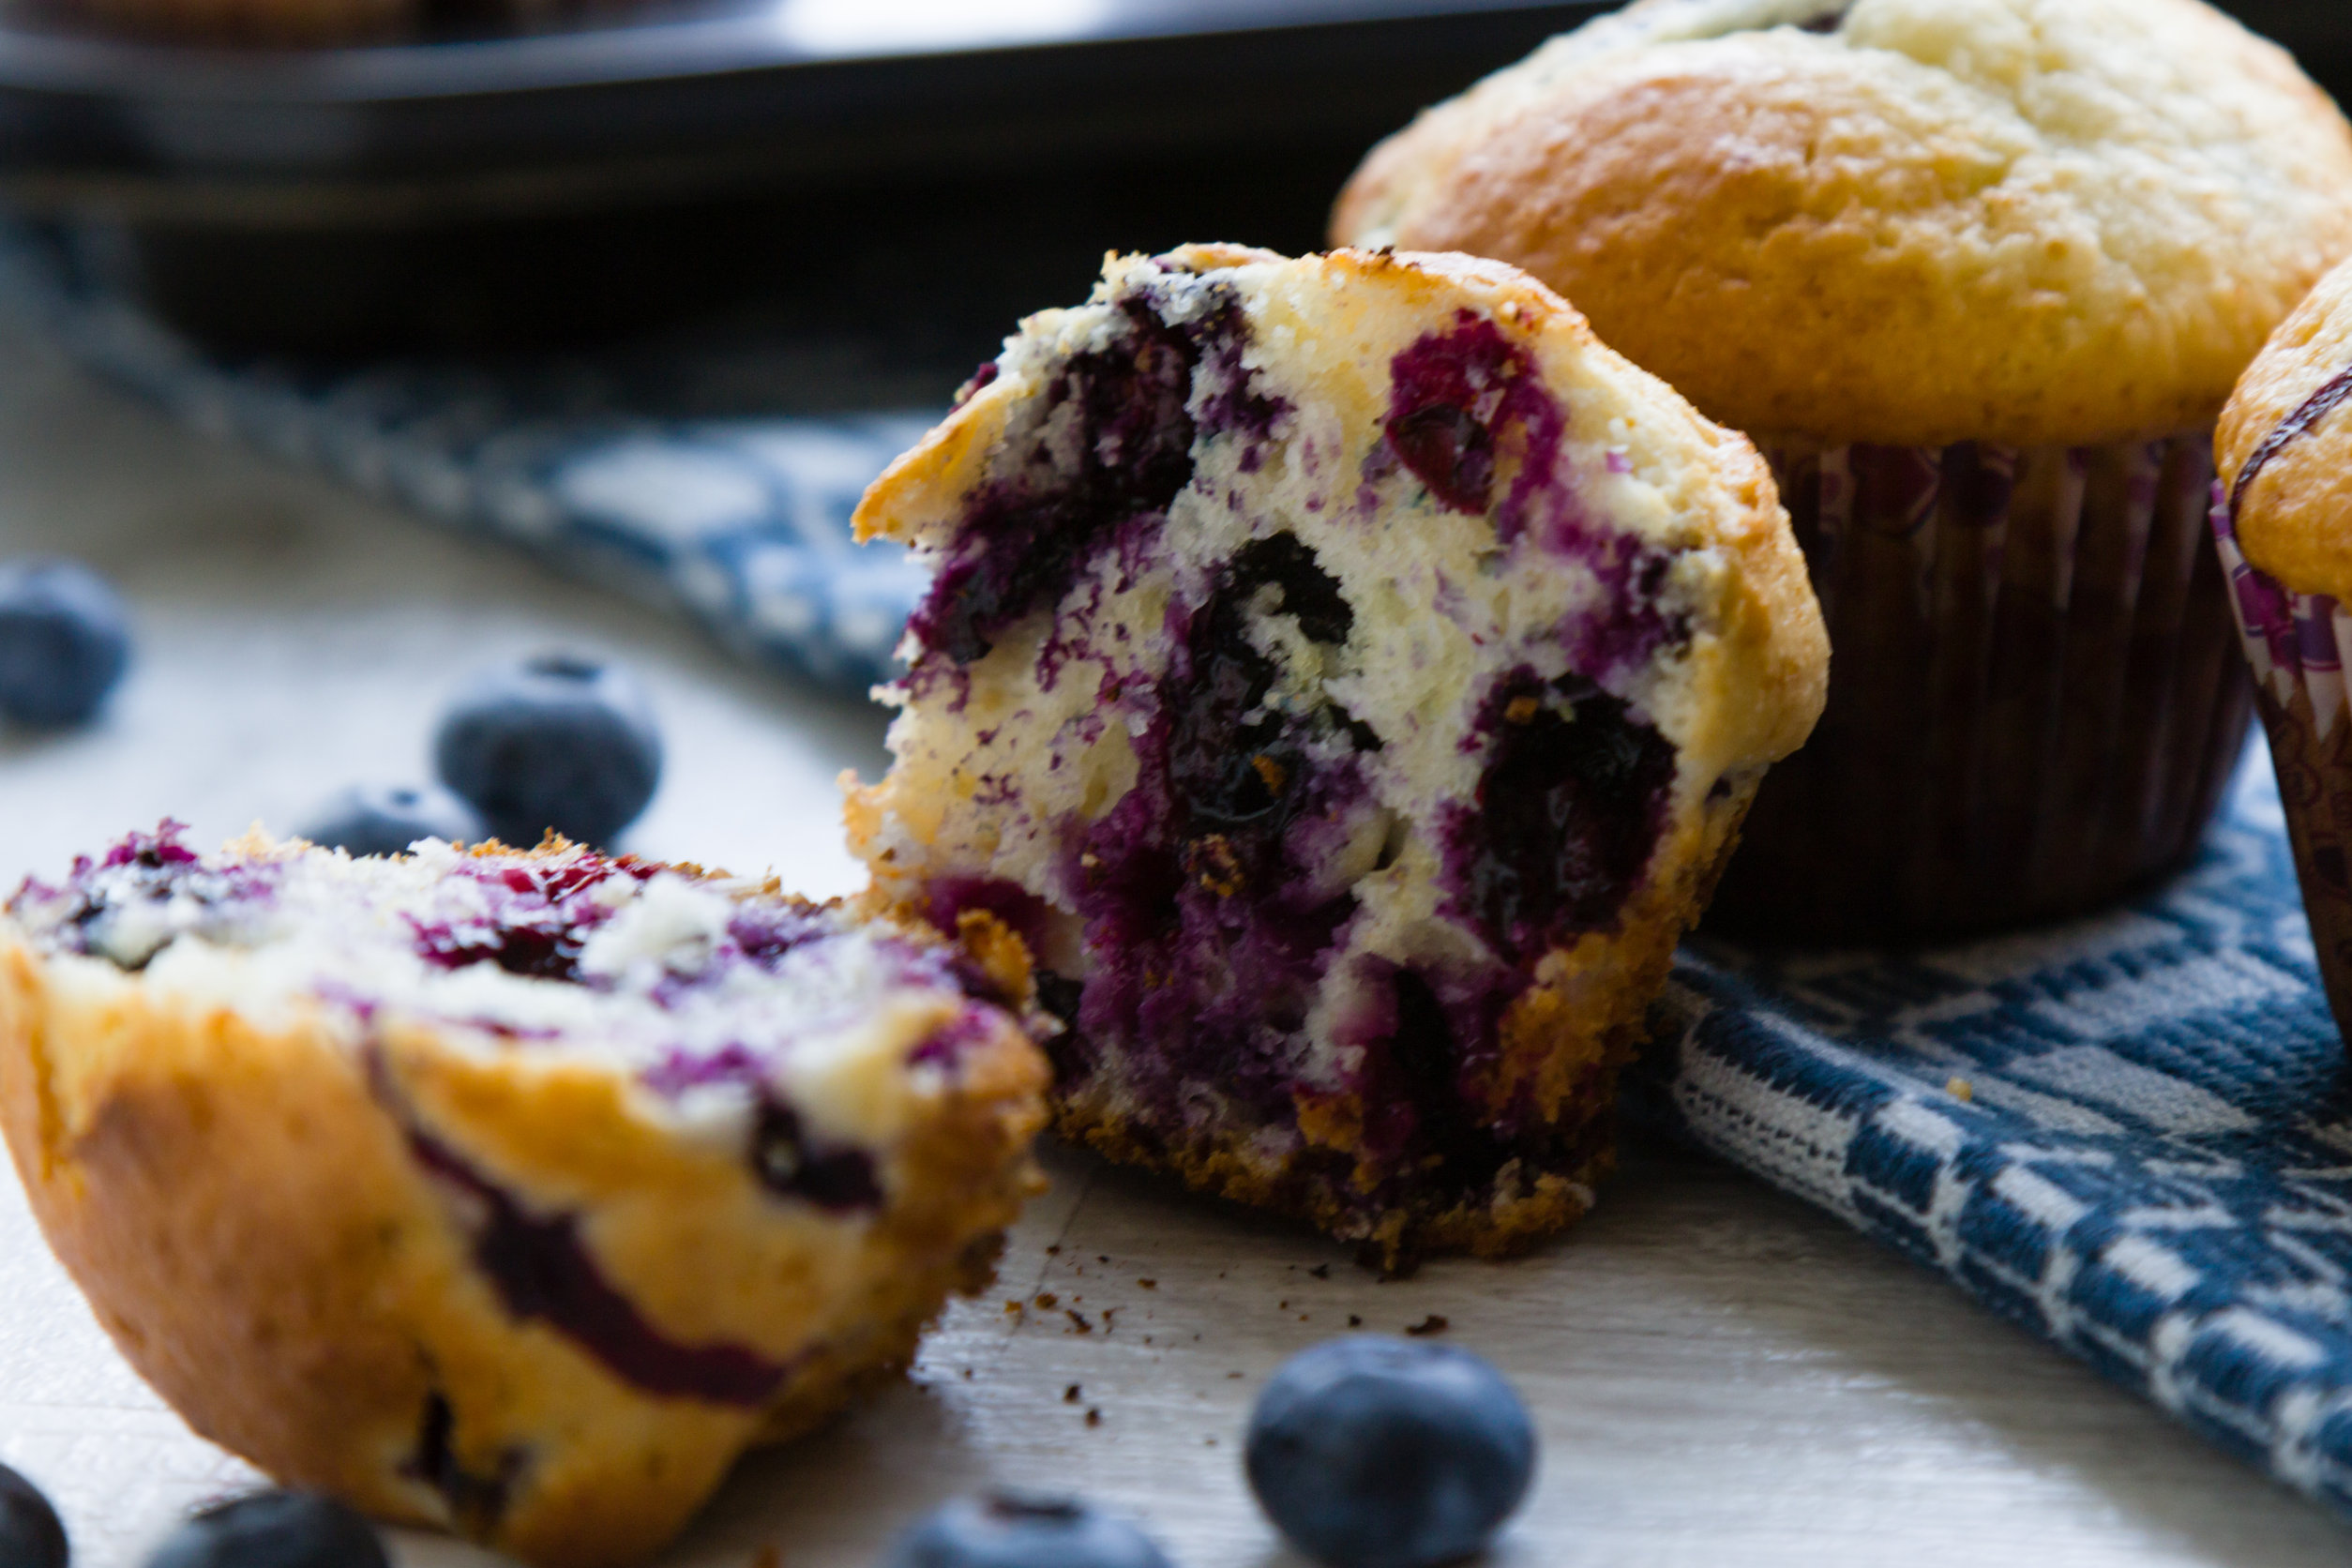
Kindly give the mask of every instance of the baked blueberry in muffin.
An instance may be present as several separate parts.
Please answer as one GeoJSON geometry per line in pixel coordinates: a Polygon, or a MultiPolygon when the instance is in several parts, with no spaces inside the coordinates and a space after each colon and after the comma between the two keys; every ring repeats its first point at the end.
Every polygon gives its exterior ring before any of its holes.
{"type": "Polygon", "coordinates": [[[605,857],[554,840],[529,853],[425,842],[410,856],[370,859],[260,837],[200,856],[168,824],[13,896],[0,923],[0,1123],[45,1232],[129,1361],[201,1431],[294,1485],[332,1494],[383,1518],[447,1528],[538,1564],[592,1565],[638,1560],[676,1531],[746,1444],[794,1435],[904,1360],[951,1289],[985,1281],[1002,1230],[1029,1189],[1046,1066],[1014,1017],[1029,986],[1018,945],[975,919],[964,944],[686,867],[605,857]]]}
{"type": "Polygon", "coordinates": [[[1036,957],[1040,1000],[1064,1026],[1050,1043],[1059,1128],[1116,1158],[1175,1170],[1197,1186],[1305,1217],[1393,1264],[1431,1248],[1503,1253],[1582,1213],[1606,1159],[1613,1081],[1768,764],[1800,745],[1820,706],[1826,647],[1802,563],[1757,453],[1600,344],[1563,300],[1512,267],[1458,257],[1340,251],[1296,261],[1233,247],[1189,247],[1157,258],[1114,258],[1090,304],[1031,317],[944,423],[875,484],[859,521],[933,553],[937,585],[911,624],[889,776],[852,799],[852,833],[880,892],[947,928],[982,911],[1019,931],[1036,957]]]}

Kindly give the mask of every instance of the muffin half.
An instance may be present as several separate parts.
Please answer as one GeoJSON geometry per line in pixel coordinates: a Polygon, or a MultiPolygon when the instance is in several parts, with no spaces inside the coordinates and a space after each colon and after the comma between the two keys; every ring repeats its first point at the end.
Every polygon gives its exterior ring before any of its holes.
{"type": "Polygon", "coordinates": [[[1391,1263],[1433,1248],[1506,1252],[1581,1214],[1607,1158],[1613,1086],[1682,932],[1703,906],[1764,768],[1801,744],[1821,701],[1823,638],[1801,562],[1756,453],[1601,345],[1565,301],[1515,269],[1466,258],[1346,251],[1295,261],[1232,247],[1189,247],[1158,258],[1114,258],[1090,304],[1030,318],[949,419],[868,491],[859,524],[930,550],[939,578],[911,627],[889,776],[853,799],[852,836],[879,891],[947,927],[982,910],[1019,930],[1037,957],[1041,1000],[1066,1026],[1052,1042],[1057,1125],[1114,1157],[1173,1170],[1199,1187],[1307,1218],[1391,1263]]]}
{"type": "Polygon", "coordinates": [[[1030,1188],[1045,1066],[1006,1006],[1028,984],[1016,942],[998,941],[992,968],[925,930],[878,924],[702,872],[550,844],[530,853],[421,843],[413,856],[368,859],[256,837],[199,857],[167,825],[10,898],[0,929],[0,1123],[44,1231],[128,1359],[201,1432],[291,1484],[327,1490],[384,1519],[444,1527],[538,1564],[582,1568],[640,1560],[677,1530],[746,1444],[794,1435],[899,1364],[951,1290],[986,1282],[1001,1232],[1030,1188]]]}

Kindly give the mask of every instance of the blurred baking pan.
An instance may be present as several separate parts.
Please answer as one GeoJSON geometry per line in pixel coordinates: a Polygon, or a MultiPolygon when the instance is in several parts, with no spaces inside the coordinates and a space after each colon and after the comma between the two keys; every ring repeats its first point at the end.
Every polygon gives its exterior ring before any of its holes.
{"type": "MultiPolygon", "coordinates": [[[[1364,147],[1425,105],[1607,7],[1587,0],[703,0],[585,9],[535,27],[498,22],[480,0],[434,0],[412,40],[319,50],[204,48],[98,36],[20,5],[0,12],[0,200],[46,219],[92,284],[133,296],[209,343],[335,354],[605,340],[759,295],[824,313],[829,333],[902,331],[905,301],[942,277],[962,303],[924,300],[917,312],[989,324],[930,334],[960,355],[1030,306],[1083,290],[1101,250],[1215,236],[1302,249],[1318,242],[1326,204],[1364,147]]],[[[2331,0],[2236,0],[2228,8],[2296,50],[2323,83],[2352,85],[2352,8],[2331,0]]]]}
{"type": "Polygon", "coordinates": [[[635,194],[674,198],[686,189],[1003,168],[1024,161],[1377,136],[1437,95],[1604,7],[1526,0],[713,0],[595,10],[532,30],[430,20],[414,41],[320,50],[205,48],[105,38],[18,15],[0,26],[0,179],[21,205],[219,222],[384,222],[475,211],[576,210],[635,194]]]}
{"type": "Polygon", "coordinates": [[[829,295],[863,293],[827,319],[830,332],[892,329],[891,291],[919,283],[909,258],[929,253],[988,328],[945,332],[959,355],[1036,303],[1083,289],[1103,250],[1218,236],[1297,249],[1315,243],[1329,199],[1362,148],[1426,104],[1605,8],[1528,0],[701,0],[586,11],[529,30],[438,13],[412,41],[305,51],[209,48],[107,38],[0,10],[1,199],[47,220],[96,285],[134,297],[213,345],[337,354],[603,341],[760,294],[820,308],[829,295]]]}

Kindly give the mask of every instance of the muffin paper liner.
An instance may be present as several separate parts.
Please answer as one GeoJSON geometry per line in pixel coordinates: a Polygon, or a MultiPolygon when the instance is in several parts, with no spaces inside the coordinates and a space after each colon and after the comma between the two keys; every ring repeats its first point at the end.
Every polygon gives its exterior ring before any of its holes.
{"type": "Polygon", "coordinates": [[[2318,970],[2339,1027],[2352,1015],[2352,688],[2347,688],[2346,667],[2352,664],[2352,615],[2332,596],[2298,594],[2247,562],[2237,542],[2229,501],[2217,485],[2210,516],[2219,561],[2229,580],[2231,606],[2255,685],[2256,702],[2271,748],[2298,878],[2310,921],[2318,970]]]}
{"type": "Polygon", "coordinates": [[[2154,442],[2016,449],[1967,442],[1943,448],[1858,445],[1767,450],[1822,605],[1833,654],[1827,710],[1808,746],[1766,778],[1710,927],[1773,936],[1878,940],[1985,929],[2087,912],[2181,866],[2192,853],[2242,749],[2250,705],[2218,560],[2202,546],[2212,480],[2209,435],[2198,431],[2154,442]]]}

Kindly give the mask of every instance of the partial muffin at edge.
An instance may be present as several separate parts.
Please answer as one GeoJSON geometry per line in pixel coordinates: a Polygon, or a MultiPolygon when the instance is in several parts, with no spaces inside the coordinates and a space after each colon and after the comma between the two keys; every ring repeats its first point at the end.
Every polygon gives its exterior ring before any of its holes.
{"type": "Polygon", "coordinates": [[[2352,656],[2352,617],[2344,607],[2352,588],[2352,423],[2342,405],[2352,397],[2352,263],[2324,279],[2249,368],[2221,422],[2217,452],[2221,475],[2212,526],[2272,758],[2320,975],[2340,1027],[2352,1018],[2352,689],[2346,682],[2347,656],[2352,656]]]}

